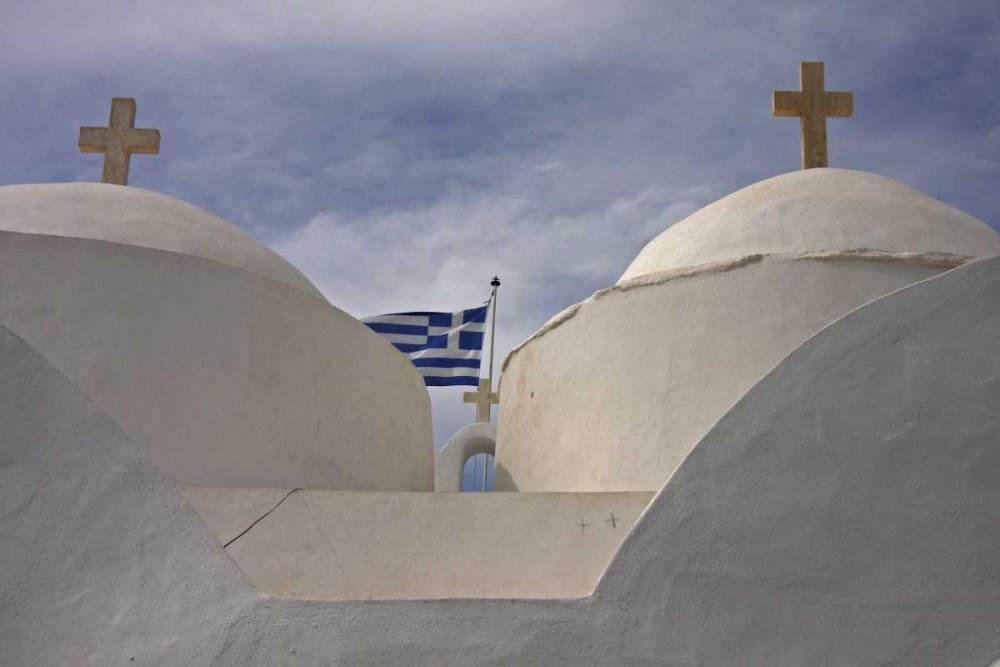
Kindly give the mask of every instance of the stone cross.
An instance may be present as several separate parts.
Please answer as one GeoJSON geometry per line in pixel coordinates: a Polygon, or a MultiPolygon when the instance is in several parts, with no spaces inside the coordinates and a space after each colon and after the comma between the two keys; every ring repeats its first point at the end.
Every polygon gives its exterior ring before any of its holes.
{"type": "Polygon", "coordinates": [[[773,116],[801,116],[802,152],[803,169],[828,166],[828,157],[826,127],[826,117],[850,117],[853,113],[853,92],[828,91],[824,89],[824,66],[822,62],[802,62],[800,66],[800,91],[773,91],[773,116]]]}
{"type": "Polygon", "coordinates": [[[105,153],[102,178],[102,182],[112,184],[127,185],[131,153],[154,154],[159,153],[160,133],[155,129],[135,129],[134,124],[137,106],[134,99],[114,97],[112,101],[109,123],[109,127],[81,127],[78,144],[82,153],[105,153]]]}
{"type": "Polygon", "coordinates": [[[488,379],[479,379],[478,390],[474,392],[464,392],[463,397],[463,403],[475,403],[477,406],[477,422],[490,422],[490,405],[499,403],[499,398],[497,392],[490,392],[490,387],[491,381],[488,379]]]}

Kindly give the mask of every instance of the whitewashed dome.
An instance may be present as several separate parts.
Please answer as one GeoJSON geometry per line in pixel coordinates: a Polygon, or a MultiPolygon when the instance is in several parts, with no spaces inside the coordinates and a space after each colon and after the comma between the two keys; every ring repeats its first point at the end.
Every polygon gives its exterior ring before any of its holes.
{"type": "Polygon", "coordinates": [[[419,374],[401,354],[353,317],[329,304],[306,278],[280,256],[221,218],[165,195],[129,187],[101,184],[43,184],[0,187],[0,323],[27,341],[112,417],[173,484],[181,486],[433,491],[433,460],[429,397],[419,374]]]}
{"type": "Polygon", "coordinates": [[[132,187],[110,186],[98,183],[65,183],[13,185],[0,188],[0,210],[4,230],[22,233],[88,239],[178,253],[207,259],[250,271],[323,299],[319,291],[289,262],[229,222],[200,208],[161,193],[132,187]]]}
{"type": "Polygon", "coordinates": [[[923,254],[932,262],[934,253],[970,258],[1000,253],[1000,235],[975,218],[888,177],[854,170],[832,169],[809,169],[784,174],[750,185],[707,206],[664,231],[646,245],[621,276],[620,283],[647,274],[735,260],[753,255],[799,255],[807,253],[884,253],[888,255],[923,254]]]}
{"type": "Polygon", "coordinates": [[[786,174],[749,186],[702,209],[663,232],[642,250],[615,286],[598,292],[553,318],[505,360],[497,444],[495,489],[528,491],[654,491],[661,488],[712,425],[788,353],[835,320],[870,301],[980,257],[1000,255],[1000,235],[976,219],[889,178],[856,171],[815,169],[786,174]]]}

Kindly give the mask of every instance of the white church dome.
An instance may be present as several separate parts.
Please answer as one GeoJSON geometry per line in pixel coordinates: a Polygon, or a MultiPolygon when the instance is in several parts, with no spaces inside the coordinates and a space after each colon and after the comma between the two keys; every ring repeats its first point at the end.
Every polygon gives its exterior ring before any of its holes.
{"type": "Polygon", "coordinates": [[[740,259],[752,255],[798,255],[806,253],[846,253],[864,251],[898,254],[924,254],[933,262],[934,255],[972,257],[1000,253],[1000,236],[971,216],[885,176],[858,171],[838,169],[808,169],[784,174],[750,185],[707,206],[662,232],[646,245],[622,275],[620,282],[647,274],[740,259]]]}
{"type": "Polygon", "coordinates": [[[28,342],[115,420],[171,482],[179,486],[433,491],[433,461],[429,397],[419,374],[405,358],[356,319],[329,304],[293,266],[230,223],[184,202],[153,192],[106,184],[0,186],[0,323],[28,342]]]}
{"type": "Polygon", "coordinates": [[[559,314],[510,355],[504,363],[496,458],[495,489],[528,491],[655,491],[663,485],[711,426],[788,353],[834,320],[874,299],[977,258],[1000,254],[1000,235],[976,219],[893,180],[857,171],[814,169],[782,175],[745,188],[702,209],[654,238],[630,265],[618,283],[559,314]]]}
{"type": "Polygon", "coordinates": [[[64,183],[60,184],[34,184],[5,186],[0,192],[0,213],[3,217],[3,230],[22,233],[88,239],[178,253],[207,259],[250,271],[321,298],[320,292],[289,262],[227,221],[193,205],[157,192],[131,187],[112,187],[99,183],[64,183]]]}

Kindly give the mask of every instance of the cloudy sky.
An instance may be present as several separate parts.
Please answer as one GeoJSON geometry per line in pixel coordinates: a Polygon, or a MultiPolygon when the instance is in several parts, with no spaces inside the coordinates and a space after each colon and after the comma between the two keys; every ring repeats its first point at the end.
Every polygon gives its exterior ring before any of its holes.
{"type": "MultiPolygon", "coordinates": [[[[1000,218],[1000,3],[991,0],[789,2],[482,0],[197,2],[0,0],[0,184],[100,180],[102,158],[77,152],[79,125],[105,125],[112,95],[138,99],[137,126],[161,129],[161,154],[133,157],[130,184],[179,197],[228,219],[290,259],[338,306],[359,317],[402,309],[458,310],[484,302],[494,273],[502,277],[496,360],[562,309],[613,283],[648,240],[697,208],[746,185],[799,167],[798,120],[770,117],[771,90],[797,88],[800,60],[825,60],[827,87],[855,92],[855,118],[829,121],[831,165],[888,174],[998,227],[1000,218]]],[[[437,445],[475,417],[456,389],[432,389],[437,445]]]]}

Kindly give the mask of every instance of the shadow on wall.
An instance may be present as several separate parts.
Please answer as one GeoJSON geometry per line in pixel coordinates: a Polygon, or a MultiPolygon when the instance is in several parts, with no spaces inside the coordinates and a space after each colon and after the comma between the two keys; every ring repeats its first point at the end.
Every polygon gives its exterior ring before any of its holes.
{"type": "Polygon", "coordinates": [[[492,483],[491,490],[501,492],[518,492],[519,488],[509,471],[501,463],[497,463],[494,459],[494,465],[492,477],[492,483]]]}

